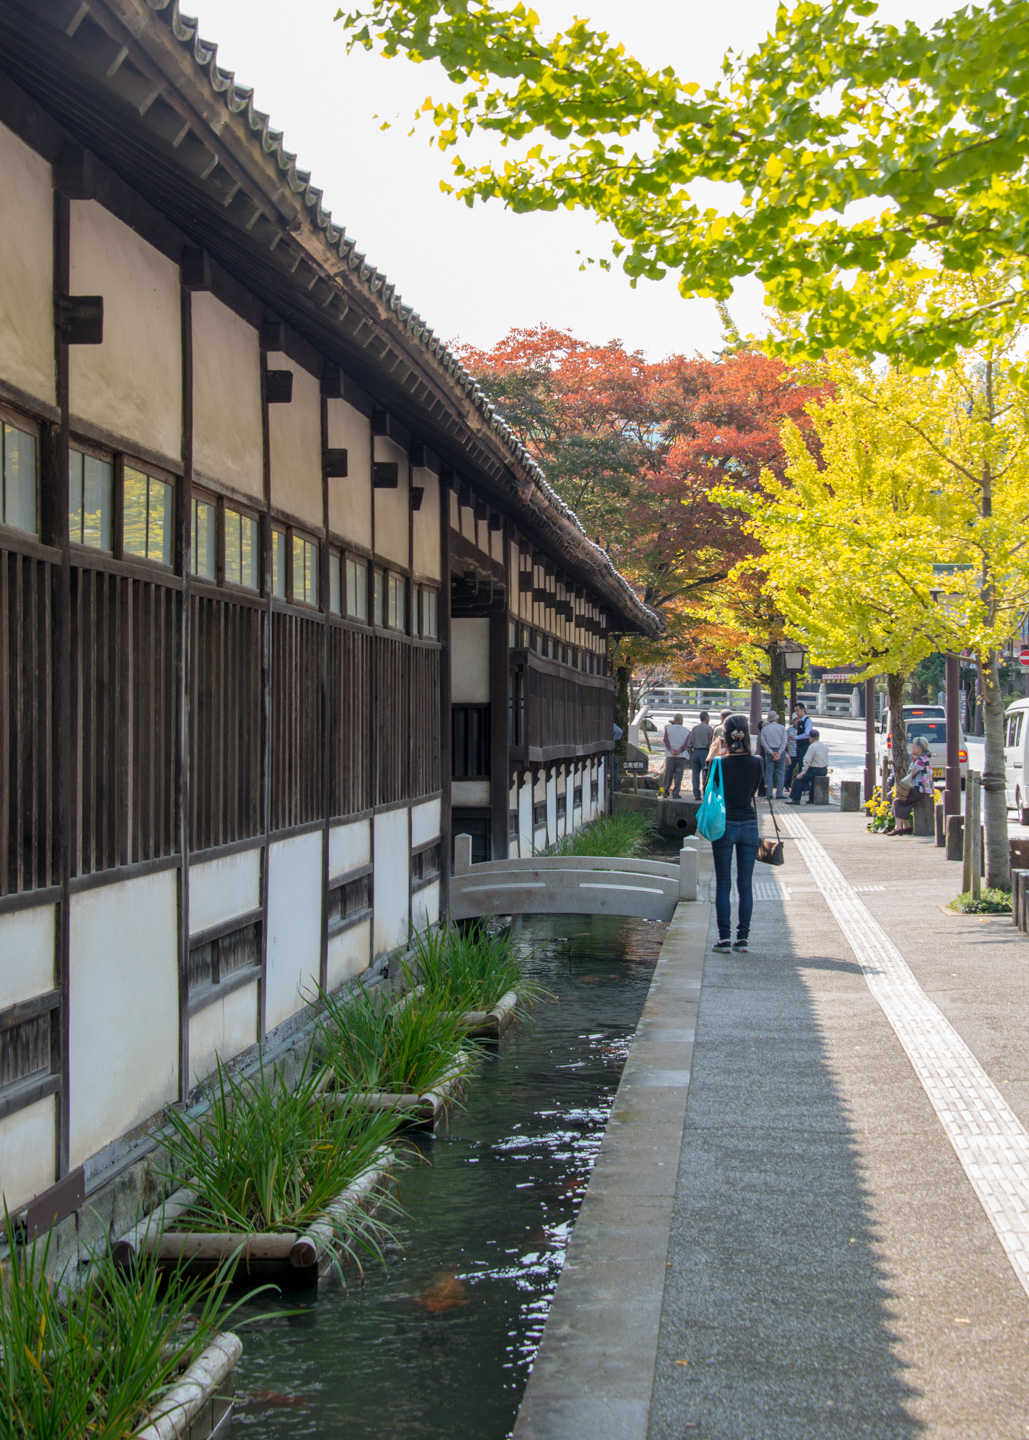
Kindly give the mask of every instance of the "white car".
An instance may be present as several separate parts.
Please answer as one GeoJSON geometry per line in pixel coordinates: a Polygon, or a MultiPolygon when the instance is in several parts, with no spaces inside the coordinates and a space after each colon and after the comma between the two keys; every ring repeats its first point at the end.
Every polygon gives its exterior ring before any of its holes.
{"type": "MultiPolygon", "coordinates": [[[[933,766],[934,783],[943,786],[945,779],[947,726],[945,708],[941,706],[912,704],[903,706],[907,744],[917,738],[927,741],[933,766]]],[[[890,715],[887,709],[881,718],[876,738],[877,768],[881,768],[884,756],[890,753],[891,742],[890,715]]],[[[968,771],[968,750],[963,729],[959,729],[959,744],[958,757],[962,786],[967,779],[968,771]]]]}
{"type": "Polygon", "coordinates": [[[1029,719],[1029,698],[1014,702],[1005,710],[1005,773],[1007,806],[1016,810],[1020,824],[1029,825],[1029,719]]]}

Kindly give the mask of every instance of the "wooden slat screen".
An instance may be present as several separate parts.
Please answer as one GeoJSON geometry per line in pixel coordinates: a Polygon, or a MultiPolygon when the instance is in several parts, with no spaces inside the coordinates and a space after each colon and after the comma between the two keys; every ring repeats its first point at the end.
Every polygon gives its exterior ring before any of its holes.
{"type": "Polygon", "coordinates": [[[411,647],[410,721],[411,747],[411,798],[437,792],[441,787],[440,682],[441,651],[437,648],[411,647]]]}
{"type": "Polygon", "coordinates": [[[526,671],[526,700],[525,713],[526,745],[533,747],[550,747],[567,744],[571,749],[611,740],[613,733],[613,686],[594,677],[567,678],[535,669],[530,665],[526,671]]]}
{"type": "Polygon", "coordinates": [[[45,887],[57,882],[52,786],[53,680],[51,655],[53,587],[57,571],[48,562],[6,551],[0,552],[0,895],[45,887]]]}
{"type": "Polygon", "coordinates": [[[374,638],[374,704],[372,722],[375,733],[375,769],[374,804],[387,804],[404,799],[409,793],[408,784],[410,745],[410,647],[407,641],[377,634],[374,638]]]}
{"type": "Polygon", "coordinates": [[[202,850],[256,836],[263,830],[261,772],[261,612],[253,606],[206,595],[191,597],[191,642],[189,676],[189,745],[190,753],[189,848],[202,850]]]}
{"type": "Polygon", "coordinates": [[[72,729],[77,741],[73,779],[71,872],[73,877],[176,854],[178,850],[177,788],[179,743],[179,697],[175,683],[175,659],[181,620],[181,593],[161,583],[75,566],[71,570],[72,678],[72,729]]]}
{"type": "Polygon", "coordinates": [[[330,808],[333,818],[353,814],[372,808],[373,800],[372,729],[374,719],[371,710],[372,635],[333,624],[330,633],[330,694],[332,725],[330,751],[330,808]]]}
{"type": "Polygon", "coordinates": [[[285,829],[319,819],[322,814],[321,774],[321,689],[323,630],[321,621],[286,612],[272,612],[271,697],[272,736],[271,779],[271,829],[285,829]]]}

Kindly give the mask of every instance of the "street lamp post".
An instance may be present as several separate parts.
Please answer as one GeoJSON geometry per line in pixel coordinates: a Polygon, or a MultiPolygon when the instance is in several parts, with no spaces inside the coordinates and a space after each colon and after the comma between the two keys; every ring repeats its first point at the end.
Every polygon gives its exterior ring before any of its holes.
{"type": "Polygon", "coordinates": [[[780,647],[785,667],[790,678],[790,688],[789,711],[791,717],[797,705],[797,678],[804,666],[807,652],[805,647],[790,641],[781,641],[780,647]]]}
{"type": "Polygon", "coordinates": [[[945,771],[944,817],[961,814],[961,781],[959,757],[959,709],[960,667],[958,655],[947,652],[945,662],[946,765],[945,771]]]}
{"type": "Polygon", "coordinates": [[[864,789],[866,803],[871,800],[876,784],[875,725],[875,679],[865,679],[865,756],[864,789]]]}

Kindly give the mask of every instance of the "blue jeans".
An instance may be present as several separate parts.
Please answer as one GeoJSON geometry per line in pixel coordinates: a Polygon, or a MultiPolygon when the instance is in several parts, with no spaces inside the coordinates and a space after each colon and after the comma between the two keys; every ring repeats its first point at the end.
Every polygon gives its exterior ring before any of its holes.
{"type": "Polygon", "coordinates": [[[784,790],[784,783],[787,754],[784,752],[777,761],[771,755],[766,755],[765,764],[765,783],[767,792],[770,798],[774,790],[776,794],[781,795],[784,790]]]}
{"type": "Polygon", "coordinates": [[[752,877],[760,838],[756,818],[742,822],[727,822],[725,832],[719,840],[711,842],[716,879],[716,915],[720,940],[731,939],[731,917],[730,900],[732,884],[732,858],[734,850],[736,855],[736,882],[739,899],[737,929],[737,939],[748,939],[753,905],[752,877]]]}

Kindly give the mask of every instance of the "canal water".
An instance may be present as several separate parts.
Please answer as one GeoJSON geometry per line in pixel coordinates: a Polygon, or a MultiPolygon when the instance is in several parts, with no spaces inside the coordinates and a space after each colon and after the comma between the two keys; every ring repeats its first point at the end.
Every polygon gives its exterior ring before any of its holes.
{"type": "Polygon", "coordinates": [[[667,926],[640,920],[565,916],[528,918],[516,924],[516,936],[531,953],[527,974],[554,995],[484,1056],[462,1103],[436,1135],[417,1138],[400,1179],[401,1216],[385,1268],[371,1261],[363,1284],[329,1281],[315,1294],[283,1297],[296,1314],[244,1328],[234,1433],[256,1440],[294,1440],[303,1436],[404,1440],[504,1440],[512,1426],[643,1003],[667,926]]]}

